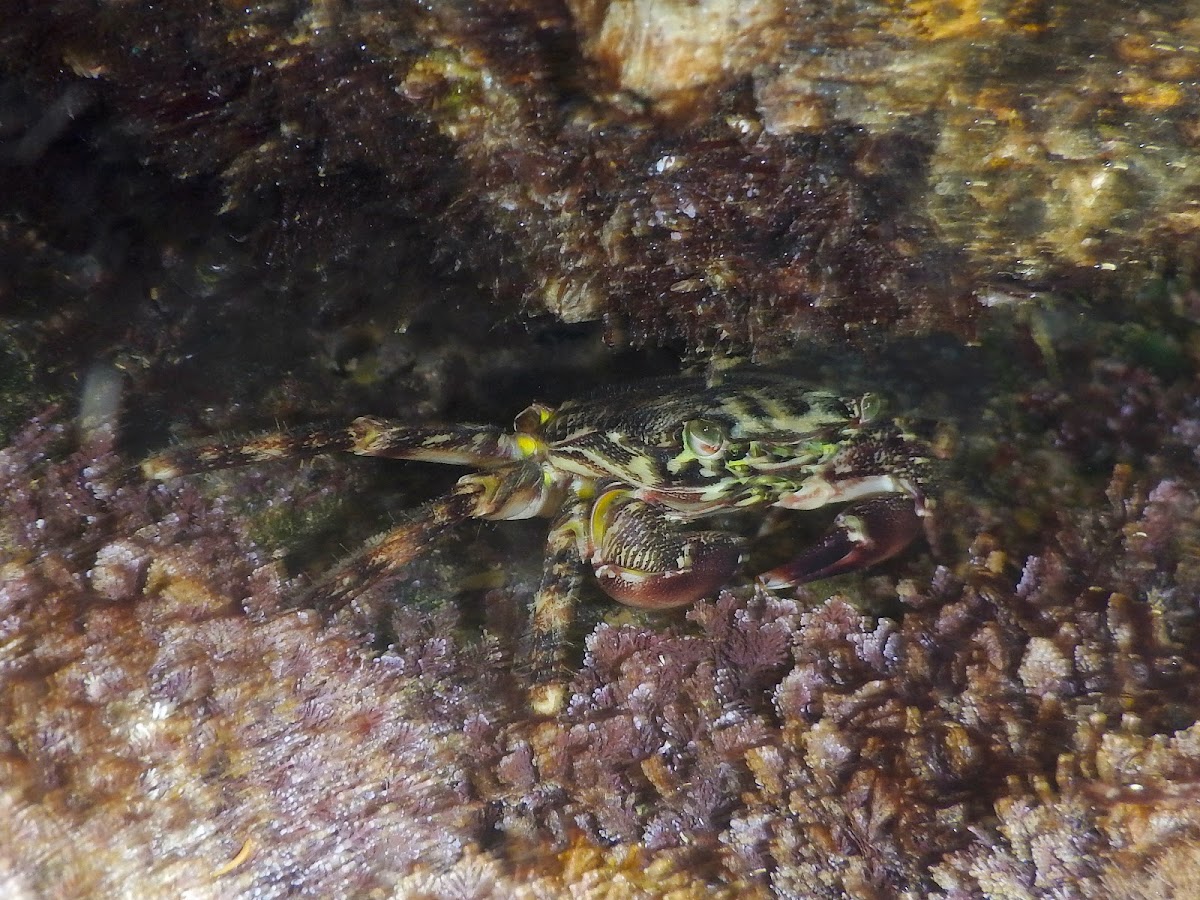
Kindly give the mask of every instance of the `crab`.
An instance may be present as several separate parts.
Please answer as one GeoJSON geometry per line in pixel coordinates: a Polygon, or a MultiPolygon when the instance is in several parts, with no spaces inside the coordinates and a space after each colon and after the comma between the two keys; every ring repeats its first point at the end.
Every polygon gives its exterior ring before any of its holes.
{"type": "Polygon", "coordinates": [[[688,605],[729,583],[742,564],[745,542],[737,532],[697,527],[719,515],[741,510],[764,515],[769,509],[812,510],[832,504],[847,504],[823,536],[782,565],[756,575],[765,588],[777,590],[870,566],[901,552],[921,530],[931,463],[930,446],[882,413],[882,403],[874,393],[847,399],[780,374],[736,370],[713,382],[687,376],[618,386],[554,407],[535,402],[516,417],[513,431],[490,425],[416,425],[366,416],[342,428],[271,434],[244,442],[215,443],[166,451],[143,462],[144,475],[159,480],[206,469],[337,451],[369,456],[474,466],[446,495],[427,502],[336,570],[329,590],[343,598],[386,575],[395,575],[441,533],[468,519],[508,520],[541,517],[550,519],[543,581],[533,600],[527,648],[532,673],[531,704],[537,713],[552,714],[561,708],[566,692],[567,635],[588,568],[606,595],[629,606],[658,610],[688,605]]]}

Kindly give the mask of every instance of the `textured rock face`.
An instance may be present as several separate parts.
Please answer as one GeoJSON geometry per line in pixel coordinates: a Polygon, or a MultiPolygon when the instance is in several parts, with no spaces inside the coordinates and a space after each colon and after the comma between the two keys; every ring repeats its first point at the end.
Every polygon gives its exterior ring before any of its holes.
{"type": "Polygon", "coordinates": [[[1194,558],[1200,496],[1173,480],[1144,493],[1119,469],[1099,514],[1067,515],[1039,551],[1014,568],[993,538],[981,535],[953,570],[916,564],[912,580],[881,579],[872,592],[895,608],[895,617],[865,617],[842,596],[787,599],[743,588],[697,605],[682,622],[600,624],[588,635],[567,711],[551,722],[524,714],[512,595],[491,591],[483,631],[464,624],[461,602],[388,610],[388,648],[371,652],[383,628],[368,602],[332,614],[288,607],[296,589],[244,534],[250,522],[184,488],[149,487],[132,480],[100,438],[73,454],[65,426],[38,420],[0,454],[0,484],[8,501],[0,517],[0,617],[6,638],[0,668],[0,871],[10,896],[166,894],[188,887],[200,896],[322,894],[458,897],[586,897],[859,896],[901,891],[932,897],[1000,897],[1057,890],[1069,896],[1137,896],[1148,885],[1187,890],[1197,812],[1193,801],[1200,771],[1194,558]]]}
{"type": "Polygon", "coordinates": [[[103,105],[136,135],[146,158],[177,177],[214,178],[223,184],[226,208],[251,213],[266,258],[288,247],[293,266],[324,272],[383,239],[409,241],[442,272],[467,271],[493,301],[578,321],[608,319],[613,337],[768,354],[805,337],[945,331],[970,337],[979,307],[970,299],[1065,286],[1128,289],[1193,257],[1197,101],[1181,87],[1200,73],[1193,4],[1112,5],[1080,17],[1071,3],[946,4],[718,2],[494,3],[440,7],[267,3],[244,9],[178,4],[152,13],[136,4],[94,8],[69,1],[14,9],[0,51],[10,71],[47,92],[59,108],[23,139],[19,157],[32,161],[58,129],[103,105]]]}
{"type": "Polygon", "coordinates": [[[380,239],[363,214],[376,206],[398,235],[427,244],[446,267],[469,272],[498,300],[575,322],[608,318],[614,334],[701,349],[776,351],[802,336],[843,337],[847,331],[910,333],[938,329],[969,334],[973,310],[958,254],[934,233],[920,203],[931,139],[920,133],[867,133],[838,125],[789,135],[767,130],[745,79],[774,60],[789,26],[774,5],[630,4],[574,9],[545,5],[389,8],[386,15],[363,4],[334,9],[265,5],[246,12],[172,9],[150,21],[132,8],[109,8],[97,17],[67,4],[30,10],[22,30],[5,38],[8,58],[34,58],[59,91],[62,60],[91,77],[88,97],[112,106],[143,143],[147,156],[177,176],[215,177],[224,187],[226,207],[267,213],[253,230],[269,245],[284,237],[294,264],[324,269],[353,246],[356,253],[380,239]],[[91,18],[95,35],[66,26],[91,18]]]}
{"type": "Polygon", "coordinates": [[[1200,544],[1200,297],[1194,288],[1197,4],[945,3],[405,3],[116,4],[0,2],[0,404],[0,894],[523,896],[1142,896],[1195,895],[1200,544]],[[629,619],[595,597],[584,603],[568,710],[552,722],[527,717],[517,640],[542,564],[540,523],[469,529],[393,584],[367,586],[345,609],[327,610],[302,583],[447,483],[420,465],[327,460],[215,475],[153,489],[133,477],[138,456],[174,441],[361,414],[501,422],[532,400],[560,401],[604,381],[679,371],[679,356],[626,349],[659,342],[702,363],[725,350],[767,357],[798,346],[791,370],[837,391],[880,391],[927,426],[947,468],[929,541],[867,576],[770,597],[743,581],[676,618],[629,619]]]}
{"type": "Polygon", "coordinates": [[[654,0],[620,0],[616,2],[580,2],[568,4],[583,56],[599,65],[617,87],[652,102],[658,109],[684,112],[703,95],[716,93],[738,80],[751,76],[758,67],[776,60],[785,37],[785,3],[736,0],[694,3],[654,0]]]}

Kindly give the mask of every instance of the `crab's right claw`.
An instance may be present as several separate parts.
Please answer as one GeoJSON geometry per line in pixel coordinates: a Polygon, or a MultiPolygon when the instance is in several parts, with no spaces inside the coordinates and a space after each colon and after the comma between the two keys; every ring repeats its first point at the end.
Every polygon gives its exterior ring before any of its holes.
{"type": "Polygon", "coordinates": [[[601,497],[594,507],[591,520],[592,563],[599,586],[613,599],[625,605],[646,609],[663,610],[690,604],[722,587],[737,569],[741,558],[742,542],[737,536],[717,531],[679,532],[660,511],[640,501],[630,500],[620,491],[614,490],[601,497]]]}
{"type": "Polygon", "coordinates": [[[638,565],[624,565],[619,562],[605,561],[596,563],[595,574],[601,589],[613,599],[625,605],[644,609],[663,610],[691,604],[704,597],[714,594],[728,581],[740,563],[740,541],[725,533],[712,531],[665,535],[670,540],[652,548],[652,552],[665,556],[670,553],[675,565],[657,570],[647,570],[638,565]]]}
{"type": "Polygon", "coordinates": [[[870,498],[850,506],[838,515],[833,525],[820,541],[786,564],[764,573],[760,577],[765,586],[774,589],[789,587],[865,568],[887,559],[903,550],[921,532],[921,519],[914,498],[898,493],[870,498]]]}

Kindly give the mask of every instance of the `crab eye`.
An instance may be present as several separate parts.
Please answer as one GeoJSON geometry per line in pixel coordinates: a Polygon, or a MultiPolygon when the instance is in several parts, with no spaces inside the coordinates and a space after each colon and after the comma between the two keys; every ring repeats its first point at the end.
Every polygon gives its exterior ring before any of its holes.
{"type": "Polygon", "coordinates": [[[859,420],[864,423],[872,420],[879,416],[885,407],[885,401],[881,396],[873,393],[865,393],[858,401],[856,405],[859,420]]]}
{"type": "Polygon", "coordinates": [[[683,430],[683,442],[685,447],[697,457],[704,459],[718,457],[724,452],[726,445],[726,435],[724,430],[718,423],[704,419],[694,419],[685,423],[683,430]]]}
{"type": "Polygon", "coordinates": [[[517,416],[514,422],[515,430],[524,433],[537,433],[553,416],[553,409],[540,403],[534,403],[528,407],[517,416]]]}

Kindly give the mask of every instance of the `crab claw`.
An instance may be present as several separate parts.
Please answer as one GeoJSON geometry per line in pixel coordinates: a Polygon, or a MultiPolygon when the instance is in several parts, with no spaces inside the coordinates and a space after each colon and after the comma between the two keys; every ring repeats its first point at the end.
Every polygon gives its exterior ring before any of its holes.
{"type": "Polygon", "coordinates": [[[613,599],[625,605],[647,609],[666,609],[686,605],[714,592],[727,582],[740,563],[742,542],[736,536],[717,531],[679,532],[655,509],[640,501],[630,501],[617,490],[603,496],[593,510],[591,530],[593,549],[591,559],[599,586],[613,599]]]}
{"type": "Polygon", "coordinates": [[[714,593],[728,581],[740,562],[740,549],[737,541],[720,532],[690,533],[669,549],[679,562],[678,567],[655,571],[605,561],[595,566],[595,574],[600,587],[613,599],[625,605],[646,609],[668,609],[690,604],[707,595],[714,593]]]}
{"type": "Polygon", "coordinates": [[[820,541],[786,564],[764,573],[760,577],[766,587],[775,589],[793,586],[864,568],[889,558],[904,549],[916,536],[921,529],[920,516],[913,498],[902,494],[891,494],[871,498],[850,506],[837,516],[833,525],[820,541]]]}

